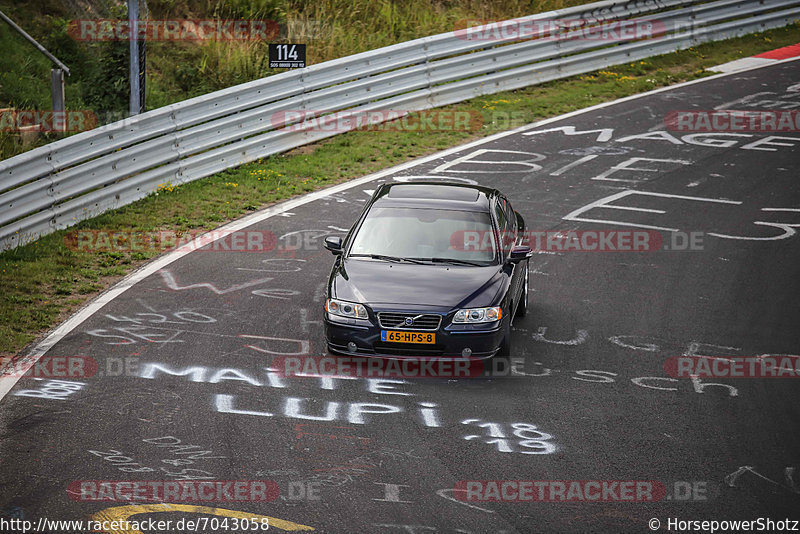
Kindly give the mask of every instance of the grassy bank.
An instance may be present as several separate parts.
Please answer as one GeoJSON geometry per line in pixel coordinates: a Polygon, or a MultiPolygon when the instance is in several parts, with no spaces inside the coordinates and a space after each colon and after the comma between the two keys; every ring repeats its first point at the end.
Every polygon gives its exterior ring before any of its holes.
{"type": "MultiPolygon", "coordinates": [[[[269,42],[303,42],[308,44],[307,64],[313,64],[417,38],[453,30],[457,22],[467,19],[501,20],[586,2],[580,0],[366,0],[147,0],[147,11],[140,16],[151,20],[220,19],[274,21],[284,29],[269,42]]],[[[127,19],[126,3],[109,0],[87,0],[80,2],[65,2],[61,0],[38,0],[34,2],[0,0],[0,8],[71,69],[71,75],[66,78],[66,103],[69,110],[92,110],[102,124],[125,118],[128,108],[128,41],[93,42],[76,40],[69,35],[69,22],[78,19],[127,19]]],[[[279,71],[268,67],[268,41],[147,41],[146,77],[147,109],[153,109],[192,97],[271,75],[279,71]]],[[[0,24],[0,107],[33,110],[51,110],[49,82],[51,63],[4,23],[0,24]]],[[[33,136],[0,131],[0,160],[59,138],[56,134],[33,136]]]]}
{"type": "MultiPolygon", "coordinates": [[[[479,131],[412,131],[351,132],[179,187],[163,186],[158,193],[136,203],[80,224],[77,229],[133,230],[137,231],[211,229],[227,221],[287,198],[359,176],[504,129],[640,92],[708,75],[704,68],[800,41],[800,25],[707,45],[597,72],[515,91],[474,99],[451,108],[483,113],[486,120],[479,131]],[[512,125],[504,117],[515,117],[512,125]]],[[[78,252],[65,246],[65,230],[47,236],[34,243],[0,255],[0,355],[13,354],[55,325],[82,304],[155,254],[118,252],[78,252]]]]}

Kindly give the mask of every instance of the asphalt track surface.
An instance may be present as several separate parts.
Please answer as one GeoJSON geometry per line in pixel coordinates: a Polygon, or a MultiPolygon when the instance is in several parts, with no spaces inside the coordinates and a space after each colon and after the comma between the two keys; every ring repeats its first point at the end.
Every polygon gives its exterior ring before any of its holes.
{"type": "Polygon", "coordinates": [[[5,518],[85,519],[106,509],[107,517],[141,519],[222,518],[232,510],[272,518],[272,531],[309,527],[318,532],[420,533],[437,532],[649,532],[649,520],[704,520],[800,519],[800,416],[797,378],[673,379],[664,369],[666,359],[684,354],[717,357],[800,354],[800,237],[791,225],[800,226],[800,133],[753,133],[685,138],[686,132],[665,135],[664,116],[674,110],[800,109],[800,63],[791,61],[660,91],[530,126],[395,169],[380,176],[268,211],[274,215],[246,228],[274,233],[283,249],[306,241],[292,256],[284,250],[259,253],[197,251],[162,266],[122,292],[59,339],[46,356],[86,355],[98,361],[99,373],[63,390],[47,379],[23,377],[3,399],[0,414],[0,506],[5,518]],[[666,245],[681,244],[690,231],[703,238],[698,250],[593,253],[568,251],[535,254],[531,261],[529,314],[514,324],[515,368],[511,375],[476,379],[431,378],[389,382],[301,377],[270,379],[266,370],[281,353],[325,354],[321,318],[325,284],[334,258],[320,246],[322,234],[345,234],[377,183],[406,176],[436,176],[471,180],[503,190],[533,230],[613,230],[658,227],[666,245]],[[273,480],[281,489],[274,502],[180,502],[184,507],[119,508],[142,502],[82,502],[74,491],[73,481],[176,480],[193,476],[224,480],[273,480]],[[667,493],[656,502],[462,502],[454,491],[460,480],[659,481],[667,493]],[[586,207],[614,194],[613,207],[586,207]],[[137,366],[118,377],[120,362],[137,366]],[[525,443],[532,436],[548,445],[525,443]],[[313,498],[292,498],[311,490],[313,498]]]}

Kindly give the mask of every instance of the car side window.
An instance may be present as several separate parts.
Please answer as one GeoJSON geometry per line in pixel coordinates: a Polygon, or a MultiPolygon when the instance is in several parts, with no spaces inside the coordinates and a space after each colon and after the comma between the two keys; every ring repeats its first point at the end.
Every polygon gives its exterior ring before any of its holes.
{"type": "Polygon", "coordinates": [[[508,226],[508,230],[510,234],[514,236],[514,242],[515,244],[519,236],[518,235],[518,228],[516,215],[513,209],[508,201],[504,199],[505,214],[508,226]]]}
{"type": "Polygon", "coordinates": [[[505,213],[499,201],[495,205],[495,209],[494,209],[498,227],[498,230],[501,231],[503,230],[505,223],[505,213]]]}
{"type": "Polygon", "coordinates": [[[513,219],[508,218],[507,202],[502,198],[498,198],[495,207],[495,212],[497,217],[500,234],[500,242],[504,257],[507,256],[514,244],[515,238],[513,219]]]}
{"type": "Polygon", "coordinates": [[[503,253],[504,258],[505,256],[506,247],[504,245],[504,234],[506,222],[505,219],[505,213],[503,209],[499,198],[495,201],[494,208],[494,212],[497,223],[497,227],[499,235],[499,239],[498,243],[503,253]]]}

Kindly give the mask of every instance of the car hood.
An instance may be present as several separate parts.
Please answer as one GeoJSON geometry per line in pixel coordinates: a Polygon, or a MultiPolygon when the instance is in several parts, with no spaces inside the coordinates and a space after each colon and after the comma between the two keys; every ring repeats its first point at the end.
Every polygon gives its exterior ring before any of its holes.
{"type": "Polygon", "coordinates": [[[507,277],[498,265],[483,267],[425,264],[394,263],[377,260],[352,258],[338,261],[333,270],[330,281],[329,294],[333,297],[356,302],[362,302],[378,308],[395,305],[422,306],[447,310],[455,308],[493,305],[495,298],[500,292],[507,277]]]}

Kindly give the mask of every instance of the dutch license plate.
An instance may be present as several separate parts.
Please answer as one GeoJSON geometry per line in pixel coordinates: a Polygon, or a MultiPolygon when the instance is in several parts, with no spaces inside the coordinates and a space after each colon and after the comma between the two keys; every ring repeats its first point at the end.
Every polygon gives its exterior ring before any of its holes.
{"type": "Polygon", "coordinates": [[[416,332],[384,330],[381,333],[381,340],[385,342],[411,343],[426,344],[435,344],[435,333],[429,332],[416,332]]]}

